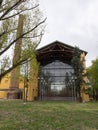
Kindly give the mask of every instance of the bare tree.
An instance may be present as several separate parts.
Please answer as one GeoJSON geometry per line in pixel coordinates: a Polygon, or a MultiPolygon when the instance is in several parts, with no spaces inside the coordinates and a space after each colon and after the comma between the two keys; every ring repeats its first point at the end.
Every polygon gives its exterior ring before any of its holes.
{"type": "Polygon", "coordinates": [[[9,0],[1,0],[0,3],[0,67],[1,65],[0,72],[0,80],[8,73],[18,66],[24,63],[27,59],[31,60],[33,58],[32,55],[32,51],[35,51],[36,46],[37,47],[41,40],[44,30],[46,18],[44,19],[43,20],[43,16],[40,10],[39,9],[39,2],[35,0],[13,0],[15,1],[9,0]],[[19,41],[20,39],[22,40],[21,53],[20,58],[18,58],[17,62],[12,63],[12,60],[15,44],[20,44],[16,41],[19,41]],[[22,33],[18,35],[16,35],[18,24],[18,19],[20,15],[23,15],[24,17],[24,24],[22,33]]]}

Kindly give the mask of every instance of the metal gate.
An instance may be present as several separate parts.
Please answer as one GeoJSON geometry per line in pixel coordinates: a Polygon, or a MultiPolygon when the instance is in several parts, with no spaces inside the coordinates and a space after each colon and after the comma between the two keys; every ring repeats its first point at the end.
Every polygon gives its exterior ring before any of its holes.
{"type": "Polygon", "coordinates": [[[42,66],[41,71],[40,69],[39,80],[39,99],[42,100],[71,100],[69,101],[74,100],[72,101],[76,100],[75,91],[76,93],[75,86],[75,82],[73,74],[73,68],[69,65],[58,60],[55,61],[45,66],[42,66]]]}

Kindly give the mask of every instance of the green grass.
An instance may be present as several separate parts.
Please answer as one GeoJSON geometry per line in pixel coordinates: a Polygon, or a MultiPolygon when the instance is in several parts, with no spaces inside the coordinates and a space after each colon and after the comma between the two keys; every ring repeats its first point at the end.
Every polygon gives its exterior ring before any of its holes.
{"type": "Polygon", "coordinates": [[[0,101],[0,130],[98,130],[98,101],[97,103],[91,102],[93,103],[74,103],[61,101],[35,102],[26,102],[28,103],[24,105],[22,101],[14,101],[7,100],[3,101],[0,101]]]}

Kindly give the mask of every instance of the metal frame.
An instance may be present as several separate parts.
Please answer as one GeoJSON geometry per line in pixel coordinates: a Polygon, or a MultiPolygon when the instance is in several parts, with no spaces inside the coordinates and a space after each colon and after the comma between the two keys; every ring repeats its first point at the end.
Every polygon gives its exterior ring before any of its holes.
{"type": "MultiPolygon", "coordinates": [[[[49,68],[44,68],[45,66],[43,68],[43,65],[41,71],[40,69],[39,80],[39,99],[42,100],[47,100],[51,99],[49,97],[52,97],[50,92],[50,96],[49,95],[49,89],[48,91],[49,86],[49,84],[51,88],[51,84],[48,80],[47,82],[47,78],[55,79],[57,78],[64,79],[65,77],[65,80],[67,76],[68,76],[69,80],[67,84],[65,82],[65,85],[62,81],[61,84],[57,84],[55,83],[53,84],[57,86],[58,85],[63,85],[67,86],[65,88],[65,90],[69,92],[67,93],[65,92],[65,96],[64,95],[61,97],[65,97],[64,98],[59,97],[62,98],[60,99],[67,100],[69,98],[71,99],[69,100],[76,101],[76,92],[75,83],[75,79],[73,74],[69,76],[68,75],[62,75],[64,76],[60,75],[56,76],[52,75],[46,76],[44,72],[46,71],[50,71],[53,70],[51,71],[56,70],[54,71],[59,70],[61,70],[65,72],[66,74],[66,69],[68,72],[68,69],[71,70],[73,69],[71,68],[66,67],[62,68],[55,68],[57,67],[49,68]],[[47,91],[47,96],[45,92],[45,91],[47,91]],[[70,96],[68,96],[68,94],[69,93],[70,96]]],[[[55,98],[56,101],[56,96],[54,96],[55,98]]]]}

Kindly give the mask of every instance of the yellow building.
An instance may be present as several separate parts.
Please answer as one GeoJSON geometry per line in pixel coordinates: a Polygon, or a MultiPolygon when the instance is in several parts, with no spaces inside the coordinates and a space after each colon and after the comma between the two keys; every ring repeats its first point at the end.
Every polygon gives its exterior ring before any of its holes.
{"type": "MultiPolygon", "coordinates": [[[[11,73],[7,74],[2,80],[0,86],[0,99],[7,99],[8,91],[10,90],[9,85],[10,87],[10,81],[11,73]]],[[[20,84],[19,82],[19,87],[23,92],[24,86],[24,80],[21,76],[20,78],[20,82],[19,80],[20,84]]]]}
{"type": "MultiPolygon", "coordinates": [[[[19,82],[19,86],[17,87],[18,89],[13,88],[11,91],[9,87],[10,85],[10,74],[6,75],[3,79],[0,86],[0,98],[7,98],[8,96],[8,94],[17,94],[19,95],[15,97],[18,98],[24,98],[29,101],[38,100],[70,100],[75,101],[73,100],[78,100],[78,97],[74,96],[76,95],[75,86],[75,81],[73,75],[72,75],[74,72],[73,68],[71,64],[71,60],[73,56],[73,53],[74,47],[68,45],[64,43],[57,41],[54,42],[46,46],[36,50],[36,55],[30,63],[30,70],[29,77],[28,81],[25,82],[25,79],[22,77],[20,77],[19,82]],[[20,93],[21,91],[21,95],[20,93]]],[[[83,102],[88,101],[89,101],[89,97],[87,93],[84,90],[83,92],[84,88],[86,90],[88,87],[87,83],[82,86],[81,87],[81,97],[83,102]]],[[[88,53],[82,50],[81,50],[81,61],[86,55],[88,53]]],[[[84,81],[88,82],[87,77],[85,77],[84,81]]],[[[83,63],[84,65],[85,67],[85,63],[83,63]]]]}

